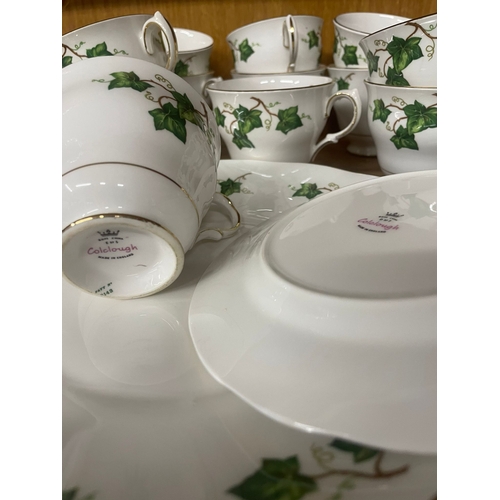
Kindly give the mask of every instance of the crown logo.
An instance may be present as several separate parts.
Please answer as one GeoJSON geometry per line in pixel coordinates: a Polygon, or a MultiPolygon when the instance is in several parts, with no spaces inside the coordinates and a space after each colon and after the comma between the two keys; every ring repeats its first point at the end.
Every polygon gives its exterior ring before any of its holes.
{"type": "Polygon", "coordinates": [[[108,229],[109,230],[107,230],[103,232],[98,231],[99,234],[103,237],[107,236],[114,237],[118,235],[120,231],[118,230],[115,232],[113,232],[108,229]]]}

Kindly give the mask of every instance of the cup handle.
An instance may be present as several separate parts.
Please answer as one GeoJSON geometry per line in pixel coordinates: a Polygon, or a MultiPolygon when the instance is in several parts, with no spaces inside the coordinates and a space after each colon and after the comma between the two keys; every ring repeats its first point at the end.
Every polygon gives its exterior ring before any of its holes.
{"type": "Polygon", "coordinates": [[[289,64],[287,70],[290,73],[295,71],[295,66],[297,57],[298,49],[298,33],[296,27],[296,23],[292,15],[287,15],[283,23],[283,44],[285,48],[289,49],[289,64]]]}
{"type": "Polygon", "coordinates": [[[166,69],[173,72],[177,63],[178,53],[178,48],[177,41],[174,30],[170,24],[158,10],[153,16],[144,23],[142,30],[142,39],[147,53],[151,55],[154,53],[153,34],[149,28],[152,26],[156,26],[160,30],[161,38],[167,57],[166,69]]]}
{"type": "Polygon", "coordinates": [[[353,107],[353,116],[349,124],[343,129],[335,133],[327,134],[325,138],[314,146],[311,161],[313,161],[317,153],[326,145],[330,143],[337,143],[339,139],[351,133],[358,124],[361,118],[362,106],[361,100],[357,89],[350,90],[342,90],[337,92],[328,98],[325,114],[328,118],[332,110],[334,102],[339,99],[348,99],[351,103],[353,107]]]}
{"type": "Polygon", "coordinates": [[[240,214],[229,198],[221,193],[217,192],[214,196],[212,203],[215,203],[219,205],[225,210],[229,217],[230,222],[232,226],[228,228],[205,228],[199,231],[198,235],[194,243],[204,240],[221,240],[233,236],[239,228],[241,224],[240,214]]]}
{"type": "Polygon", "coordinates": [[[213,77],[207,80],[204,85],[202,91],[202,96],[206,98],[208,95],[207,88],[209,84],[222,81],[223,79],[223,78],[219,76],[217,77],[213,77]]]}

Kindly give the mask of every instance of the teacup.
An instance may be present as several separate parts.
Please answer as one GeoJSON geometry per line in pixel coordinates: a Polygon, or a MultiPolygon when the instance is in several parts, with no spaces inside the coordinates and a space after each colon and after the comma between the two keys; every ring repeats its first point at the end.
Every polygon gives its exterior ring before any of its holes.
{"type": "Polygon", "coordinates": [[[172,284],[182,271],[185,253],[200,239],[218,239],[233,235],[239,225],[237,212],[226,198],[217,197],[218,206],[226,207],[229,221],[227,229],[204,227],[202,223],[214,200],[217,184],[217,168],[221,151],[221,143],[214,115],[202,97],[178,75],[138,58],[93,58],[82,64],[68,66],[62,70],[63,86],[62,127],[63,134],[62,209],[63,246],[62,253],[63,274],[69,281],[87,292],[117,298],[135,298],[153,294],[172,284]]]}
{"type": "Polygon", "coordinates": [[[185,81],[191,85],[199,94],[203,96],[209,105],[211,104],[210,98],[206,90],[207,85],[214,82],[222,81],[222,77],[215,77],[213,71],[198,75],[194,75],[182,77],[185,81]]]}
{"type": "MultiPolygon", "coordinates": [[[[321,63],[318,67],[312,70],[301,71],[297,72],[297,71],[293,72],[293,75],[303,76],[306,75],[312,75],[321,76],[325,75],[326,66],[321,63]]],[[[238,73],[234,68],[230,70],[231,78],[245,78],[250,76],[255,77],[268,76],[264,73],[254,74],[250,74],[238,73]]],[[[280,75],[285,76],[289,75],[292,73],[283,73],[280,75]]]]}
{"type": "Polygon", "coordinates": [[[400,87],[383,85],[365,81],[368,103],[368,121],[371,133],[376,146],[378,162],[383,172],[388,174],[437,169],[437,87],[400,87]]]}
{"type": "Polygon", "coordinates": [[[231,79],[209,84],[207,88],[222,138],[232,159],[248,159],[290,162],[308,162],[313,160],[317,152],[328,143],[334,143],[352,131],[359,123],[362,107],[358,91],[354,89],[335,92],[332,79],[324,76],[268,75],[270,76],[231,79]],[[352,121],[339,132],[328,134],[319,144],[317,141],[326,124],[334,103],[341,99],[346,99],[353,105],[352,121]]]}
{"type": "MultiPolygon", "coordinates": [[[[369,128],[367,110],[367,93],[364,81],[368,76],[368,70],[361,68],[338,68],[330,64],[327,68],[328,74],[334,81],[336,90],[342,90],[355,88],[358,90],[362,105],[361,117],[359,123],[347,137],[348,142],[347,149],[350,153],[362,156],[376,156],[376,148],[369,128]]],[[[339,100],[334,103],[334,108],[338,123],[341,128],[347,127],[352,118],[352,108],[346,101],[339,100]]]]}
{"type": "Polygon", "coordinates": [[[175,27],[174,30],[176,36],[178,47],[178,60],[175,69],[175,73],[182,77],[204,74],[210,71],[210,58],[214,41],[209,35],[201,32],[188,29],[175,27]]]}
{"type": "Polygon", "coordinates": [[[365,37],[358,43],[365,54],[368,62],[369,78],[371,82],[394,86],[433,87],[437,86],[437,13],[414,19],[377,31],[365,37]]]}
{"type": "Polygon", "coordinates": [[[368,67],[368,61],[359,45],[362,38],[374,32],[398,23],[409,20],[408,18],[386,14],[370,12],[350,12],[338,15],[333,21],[335,37],[333,51],[333,62],[336,67],[363,68],[368,67]]]}
{"type": "Polygon", "coordinates": [[[289,16],[268,19],[240,27],[229,34],[226,39],[232,51],[235,69],[238,73],[253,74],[274,74],[313,70],[318,67],[322,49],[322,33],[323,19],[319,17],[306,15],[289,16]]]}
{"type": "Polygon", "coordinates": [[[159,11],[152,16],[148,15],[131,15],[112,18],[88,25],[63,35],[62,40],[62,68],[87,59],[104,56],[128,56],[149,61],[170,70],[175,68],[177,60],[177,43],[173,28],[159,11]]]}

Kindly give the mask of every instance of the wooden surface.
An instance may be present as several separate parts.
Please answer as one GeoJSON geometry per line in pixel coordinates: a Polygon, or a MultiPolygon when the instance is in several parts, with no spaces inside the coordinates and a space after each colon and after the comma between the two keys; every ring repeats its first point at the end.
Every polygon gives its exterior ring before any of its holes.
{"type": "Polygon", "coordinates": [[[322,34],[323,46],[322,63],[326,65],[333,63],[332,51],[334,38],[333,18],[344,12],[373,12],[393,14],[413,18],[437,12],[437,0],[420,0],[411,2],[399,0],[175,0],[63,0],[62,29],[63,34],[91,23],[118,16],[134,14],[153,14],[158,9],[174,27],[189,28],[209,34],[215,40],[211,60],[211,65],[216,74],[225,78],[230,78],[230,71],[233,65],[231,52],[225,38],[233,30],[250,23],[274,17],[288,15],[315,15],[324,19],[322,34]]]}

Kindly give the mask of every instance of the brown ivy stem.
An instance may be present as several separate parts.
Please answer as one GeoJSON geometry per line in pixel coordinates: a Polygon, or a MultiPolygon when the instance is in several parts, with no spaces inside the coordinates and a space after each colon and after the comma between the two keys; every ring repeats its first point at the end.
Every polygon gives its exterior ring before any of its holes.
{"type": "Polygon", "coordinates": [[[401,121],[402,120],[407,119],[406,115],[405,117],[402,117],[395,121],[392,127],[393,127],[392,129],[395,133],[396,131],[396,127],[397,123],[401,121]]]}
{"type": "Polygon", "coordinates": [[[161,102],[163,100],[161,99],[166,99],[175,101],[175,99],[171,97],[167,96],[160,96],[157,101],[161,108],[163,106],[161,102]]]}
{"type": "Polygon", "coordinates": [[[256,109],[261,103],[262,105],[266,111],[270,116],[274,116],[278,117],[278,115],[271,112],[269,110],[262,100],[259,100],[261,99],[254,97],[249,98],[257,101],[257,104],[253,107],[249,109],[251,110],[256,109]]]}
{"type": "Polygon", "coordinates": [[[240,179],[245,180],[246,176],[250,175],[253,172],[249,172],[247,173],[242,175],[234,179],[234,182],[238,181],[240,179]]]}
{"type": "Polygon", "coordinates": [[[407,25],[412,26],[415,28],[413,32],[408,36],[406,40],[407,40],[413,36],[419,30],[421,30],[423,34],[427,36],[429,39],[433,40],[437,40],[437,36],[433,36],[429,34],[426,30],[423,29],[421,25],[412,22],[408,22],[407,25]]]}
{"type": "MultiPolygon", "coordinates": [[[[171,90],[170,90],[156,81],[152,80],[140,80],[147,83],[152,83],[160,87],[166,91],[169,92],[171,92],[171,90]]],[[[173,100],[175,100],[174,98],[173,100]]]]}
{"type": "Polygon", "coordinates": [[[403,108],[400,107],[393,104],[387,104],[389,105],[385,106],[386,109],[390,107],[392,107],[400,110],[403,111],[403,108]]]}
{"type": "Polygon", "coordinates": [[[388,478],[405,473],[409,468],[409,464],[390,471],[383,471],[380,466],[383,458],[384,452],[380,452],[374,464],[374,473],[370,473],[343,469],[331,469],[328,471],[321,474],[308,476],[316,480],[335,475],[348,475],[354,477],[358,477],[372,479],[381,479],[388,478]]]}
{"type": "Polygon", "coordinates": [[[88,56],[78,54],[77,52],[72,49],[68,45],[64,44],[61,45],[65,48],[63,56],[65,55],[67,50],[68,50],[73,54],[76,56],[77,56],[82,59],[82,58],[86,58],[88,56]]]}

